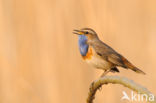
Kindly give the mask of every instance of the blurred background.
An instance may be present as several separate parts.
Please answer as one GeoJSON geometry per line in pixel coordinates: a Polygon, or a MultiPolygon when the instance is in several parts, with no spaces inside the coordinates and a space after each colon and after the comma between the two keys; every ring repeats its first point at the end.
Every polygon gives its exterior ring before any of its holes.
{"type": "MultiPolygon", "coordinates": [[[[139,68],[144,71],[148,75],[140,75],[130,70],[126,70],[120,67],[120,73],[109,73],[109,75],[114,75],[123,76],[133,80],[149,89],[152,93],[156,94],[156,39],[156,0],[0,0],[0,103],[85,103],[89,88],[90,83],[101,75],[102,70],[98,70],[91,67],[82,60],[78,49],[77,40],[77,36],[72,33],[73,29],[79,29],[85,27],[93,28],[98,34],[102,41],[106,43],[123,55],[139,68]]],[[[102,90],[97,92],[96,96],[95,103],[132,103],[130,102],[121,100],[123,90],[130,94],[132,91],[120,85],[114,85],[110,84],[102,87],[102,90]]]]}

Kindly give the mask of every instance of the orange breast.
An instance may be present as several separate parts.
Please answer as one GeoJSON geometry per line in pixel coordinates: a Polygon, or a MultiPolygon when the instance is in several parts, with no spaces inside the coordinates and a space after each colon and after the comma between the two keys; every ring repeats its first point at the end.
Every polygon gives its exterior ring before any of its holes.
{"type": "Polygon", "coordinates": [[[91,59],[93,54],[92,48],[89,47],[88,51],[86,55],[87,56],[82,56],[84,60],[89,59],[91,59]]]}

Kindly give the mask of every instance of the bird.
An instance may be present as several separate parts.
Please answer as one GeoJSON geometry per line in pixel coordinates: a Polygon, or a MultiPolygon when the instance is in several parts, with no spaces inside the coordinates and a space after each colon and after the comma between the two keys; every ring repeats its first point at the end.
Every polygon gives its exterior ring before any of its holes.
{"type": "Polygon", "coordinates": [[[89,64],[98,69],[102,69],[104,71],[101,76],[102,77],[106,75],[107,73],[111,72],[115,73],[116,72],[120,72],[118,68],[119,67],[121,67],[125,69],[129,69],[137,73],[145,74],[145,72],[144,72],[135,66],[130,62],[123,56],[117,52],[112,48],[99,39],[98,35],[97,34],[93,29],[89,28],[84,28],[80,29],[75,29],[74,28],[73,33],[78,35],[78,44],[80,53],[83,59],[84,60],[89,64]]]}

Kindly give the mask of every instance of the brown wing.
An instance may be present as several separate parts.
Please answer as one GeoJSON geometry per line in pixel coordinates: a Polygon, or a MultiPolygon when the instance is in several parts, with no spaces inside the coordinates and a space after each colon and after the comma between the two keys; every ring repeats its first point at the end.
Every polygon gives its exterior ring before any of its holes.
{"type": "Polygon", "coordinates": [[[117,52],[107,45],[102,42],[100,42],[93,45],[93,46],[97,54],[103,58],[104,59],[110,62],[116,66],[120,66],[126,68],[128,68],[138,73],[146,74],[144,72],[136,67],[132,64],[125,58],[121,55],[117,53],[117,52]]]}
{"type": "Polygon", "coordinates": [[[103,58],[104,59],[110,62],[116,66],[120,66],[125,67],[122,59],[122,56],[119,54],[117,52],[107,45],[101,42],[94,44],[94,46],[93,46],[97,54],[103,58]]]}
{"type": "Polygon", "coordinates": [[[116,53],[113,53],[107,56],[107,60],[115,65],[124,67],[125,69],[126,67],[122,58],[123,58],[121,55],[116,53]]]}

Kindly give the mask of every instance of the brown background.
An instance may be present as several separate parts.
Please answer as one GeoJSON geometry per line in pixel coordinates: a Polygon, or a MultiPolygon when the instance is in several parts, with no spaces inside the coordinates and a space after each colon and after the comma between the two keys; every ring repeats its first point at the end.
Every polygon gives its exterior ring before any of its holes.
{"type": "MultiPolygon", "coordinates": [[[[0,103],[85,103],[88,91],[88,88],[91,82],[99,77],[102,72],[101,70],[96,70],[89,66],[82,60],[78,50],[77,41],[77,36],[71,33],[74,28],[79,29],[85,27],[91,27],[97,32],[102,40],[127,58],[133,63],[147,73],[147,75],[139,75],[132,71],[120,68],[120,74],[114,73],[116,74],[111,73],[108,75],[115,75],[124,76],[146,87],[156,95],[156,16],[156,0],[0,0],[0,103]]],[[[126,91],[130,94],[131,91],[120,85],[110,85],[103,86],[102,90],[97,92],[95,103],[130,103],[127,101],[121,101],[122,91],[126,91]]]]}

